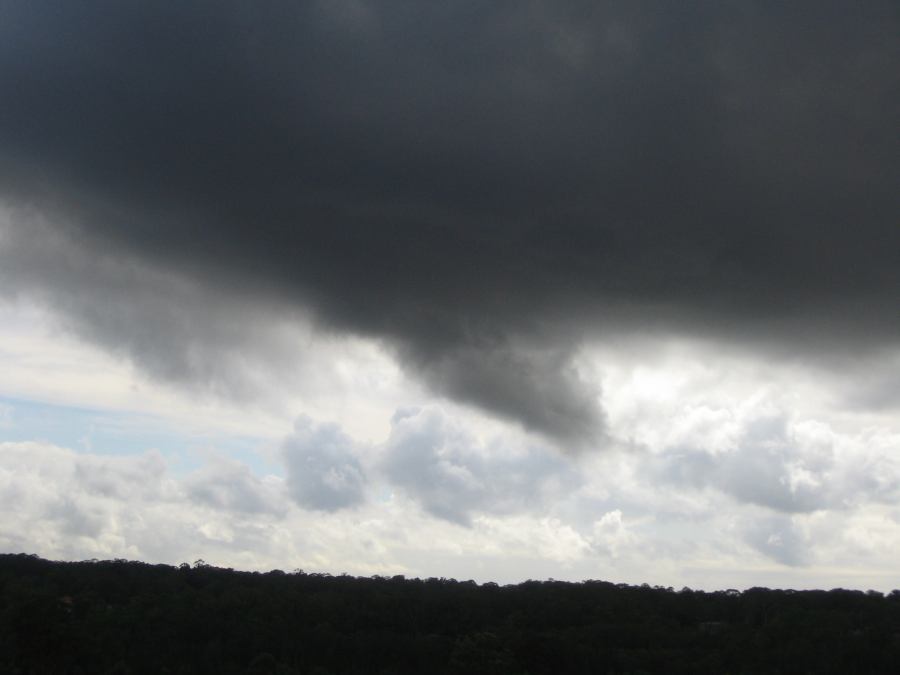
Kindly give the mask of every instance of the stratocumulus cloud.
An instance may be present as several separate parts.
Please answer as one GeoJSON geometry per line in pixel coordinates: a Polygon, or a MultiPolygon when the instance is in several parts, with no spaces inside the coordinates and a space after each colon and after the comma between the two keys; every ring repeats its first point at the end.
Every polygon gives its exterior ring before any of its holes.
{"type": "MultiPolygon", "coordinates": [[[[773,583],[795,587],[847,585],[890,589],[896,586],[896,553],[900,530],[896,509],[900,479],[897,431],[866,429],[847,434],[821,421],[797,418],[768,400],[736,410],[701,410],[685,395],[676,403],[676,417],[687,422],[673,433],[666,403],[644,407],[634,421],[613,420],[623,434],[653,429],[670,438],[645,448],[567,456],[531,442],[512,427],[478,439],[465,419],[435,406],[397,409],[385,441],[374,445],[352,439],[341,427],[300,418],[280,444],[285,476],[207,451],[185,466],[183,457],[154,451],[114,455],[68,449],[43,442],[0,442],[0,506],[6,516],[0,532],[0,547],[71,559],[129,557],[173,564],[201,557],[216,564],[256,569],[285,568],[417,575],[454,574],[485,580],[519,580],[536,577],[643,579],[708,588],[773,583]]],[[[707,397],[708,387],[695,381],[694,396],[707,397]]],[[[14,408],[12,417],[24,419],[24,411],[14,408]]]]}
{"type": "MultiPolygon", "coordinates": [[[[327,330],[374,337],[395,352],[409,372],[441,393],[484,408],[572,446],[596,439],[606,428],[597,389],[584,383],[572,358],[588,336],[635,331],[679,331],[803,355],[873,353],[900,338],[900,229],[896,224],[900,160],[895,112],[900,106],[900,11],[894,2],[736,3],[457,2],[444,5],[342,0],[334,2],[218,3],[5,3],[0,14],[0,190],[12,208],[39,212],[80,249],[183,278],[235,301],[236,316],[262,302],[278,311],[301,307],[327,330]]],[[[127,351],[165,377],[208,376],[203,349],[223,332],[213,311],[176,318],[195,348],[186,368],[183,349],[159,342],[119,314],[128,303],[65,305],[91,338],[127,351]]],[[[14,275],[58,293],[75,289],[64,268],[45,261],[35,274],[14,275]]]]}

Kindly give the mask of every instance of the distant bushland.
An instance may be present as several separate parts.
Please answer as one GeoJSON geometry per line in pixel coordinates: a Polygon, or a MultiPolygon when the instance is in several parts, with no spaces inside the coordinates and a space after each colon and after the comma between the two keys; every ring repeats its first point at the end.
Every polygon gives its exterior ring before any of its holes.
{"type": "Polygon", "coordinates": [[[531,581],[503,586],[440,578],[358,577],[275,571],[260,573],[217,568],[200,561],[175,567],[125,561],[52,562],[30,555],[0,555],[0,674],[229,673],[320,675],[458,674],[533,675],[631,673],[889,673],[900,663],[900,590],[886,594],[848,590],[794,591],[759,588],[710,592],[602,582],[531,581]]]}

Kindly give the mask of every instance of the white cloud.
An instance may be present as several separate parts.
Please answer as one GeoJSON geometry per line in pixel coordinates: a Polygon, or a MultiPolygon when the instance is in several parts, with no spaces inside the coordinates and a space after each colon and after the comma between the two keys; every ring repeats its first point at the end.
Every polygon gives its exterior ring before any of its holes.
{"type": "Polygon", "coordinates": [[[515,514],[543,509],[548,499],[559,496],[577,487],[581,480],[574,468],[564,456],[523,436],[494,437],[486,443],[480,441],[459,422],[436,408],[402,410],[394,415],[391,434],[384,446],[380,468],[391,485],[413,499],[434,516],[465,525],[477,514],[515,514]]]}
{"type": "Polygon", "coordinates": [[[745,541],[759,551],[782,564],[794,566],[808,563],[810,543],[802,530],[789,515],[766,515],[761,517],[752,518],[743,523],[741,531],[745,541]]]}
{"type": "Polygon", "coordinates": [[[245,465],[237,461],[219,457],[214,457],[206,464],[186,478],[184,484],[189,498],[221,512],[235,512],[245,514],[268,514],[283,515],[287,509],[283,495],[284,489],[283,481],[275,476],[258,477],[245,465]]]}
{"type": "Polygon", "coordinates": [[[782,513],[809,512],[824,509],[844,509],[879,501],[896,502],[900,496],[900,465],[894,455],[900,444],[900,436],[884,431],[863,430],[855,434],[839,433],[822,421],[790,419],[786,413],[761,414],[749,409],[744,417],[731,420],[736,431],[728,447],[706,446],[698,433],[693,442],[658,448],[656,459],[657,479],[689,489],[718,489],[739,501],[763,506],[782,513]]]}
{"type": "Polygon", "coordinates": [[[288,473],[287,483],[291,496],[303,507],[326,511],[334,511],[360,504],[365,497],[366,477],[357,456],[358,450],[354,442],[335,424],[316,425],[308,417],[301,417],[295,422],[294,431],[284,442],[282,449],[288,473]]]}
{"type": "Polygon", "coordinates": [[[618,558],[623,549],[630,548],[635,548],[638,543],[638,538],[629,528],[623,520],[622,510],[616,509],[606,513],[594,523],[592,542],[594,547],[602,552],[614,558],[618,558]]]}
{"type": "MultiPolygon", "coordinates": [[[[530,578],[604,578],[616,581],[710,588],[760,586],[895,588],[900,585],[895,558],[900,545],[900,431],[891,409],[842,408],[839,381],[799,364],[754,361],[743,355],[685,343],[613,346],[583,354],[579,372],[603,390],[610,442],[594,451],[569,452],[472,408],[428,397],[405,383],[391,359],[372,342],[314,345],[337,385],[310,386],[296,397],[285,387],[288,412],[268,412],[264,398],[244,406],[224,399],[194,399],[190,392],[142,376],[124,361],[87,346],[58,328],[44,310],[21,302],[2,309],[8,329],[0,334],[4,394],[108,410],[148,412],[180,432],[186,453],[198,429],[215,429],[221,437],[254,433],[279,449],[265,462],[248,462],[221,449],[184,457],[173,451],[113,456],[74,451],[42,443],[0,443],[0,550],[34,552],[54,558],[125,557],[173,563],[202,558],[216,564],[252,569],[272,568],[456,577],[508,581],[530,578]],[[284,464],[284,478],[267,474],[275,462],[284,464]],[[283,433],[299,413],[293,433],[283,433]]],[[[126,431],[139,438],[144,426],[126,431]]]]}
{"type": "MultiPolygon", "coordinates": [[[[377,471],[371,474],[366,498],[353,508],[329,512],[299,508],[286,481],[274,476],[259,476],[234,460],[211,459],[189,474],[180,474],[157,452],[114,457],[78,452],[41,443],[0,443],[0,550],[33,552],[52,558],[72,559],[124,557],[175,564],[202,558],[213,564],[249,569],[296,568],[358,574],[405,574],[409,576],[449,576],[506,582],[534,578],[588,578],[702,588],[743,587],[761,584],[801,587],[862,586],[887,590],[898,585],[895,556],[900,542],[900,512],[885,502],[841,511],[783,514],[753,504],[727,503],[730,497],[717,491],[681,495],[676,486],[658,488],[644,479],[646,456],[595,456],[579,462],[586,482],[569,490],[551,491],[539,507],[519,503],[514,509],[487,488],[465,512],[469,517],[468,528],[419,508],[421,495],[388,494],[389,485],[377,471]]],[[[333,440],[340,432],[332,428],[323,437],[333,440]]],[[[374,459],[365,464],[371,472],[378,462],[374,459]]]]}

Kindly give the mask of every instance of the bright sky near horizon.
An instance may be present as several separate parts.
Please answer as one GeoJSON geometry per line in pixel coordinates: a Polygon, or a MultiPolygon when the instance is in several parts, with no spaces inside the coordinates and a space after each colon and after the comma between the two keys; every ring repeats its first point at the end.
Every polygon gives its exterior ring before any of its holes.
{"type": "Polygon", "coordinates": [[[173,563],[196,560],[244,569],[297,568],[335,573],[443,576],[512,582],[529,578],[589,578],[710,589],[748,586],[891,588],[898,586],[895,560],[900,538],[896,497],[900,435],[892,412],[847,411],[847,393],[814,371],[749,361],[737,354],[710,354],[708,345],[646,344],[635,356],[625,347],[581,355],[604,388],[609,438],[597,449],[567,455],[546,441],[412,386],[375,346],[353,345],[342,356],[341,374],[355,391],[338,395],[329,387],[294,401],[280,416],[254,401],[233,401],[151,380],[121,357],[111,356],[55,327],[52,317],[21,303],[2,307],[3,324],[17,326],[0,338],[4,393],[0,406],[0,497],[6,517],[0,535],[3,550],[35,552],[54,559],[127,558],[173,563]]]}
{"type": "Polygon", "coordinates": [[[900,142],[896,137],[900,17],[896,3],[715,3],[463,2],[432,6],[364,0],[247,5],[239,2],[147,4],[12,2],[0,8],[0,456],[0,550],[60,559],[125,558],[176,564],[201,558],[218,566],[513,581],[531,578],[586,579],[708,589],[754,587],[895,589],[900,582],[900,284],[900,142]]]}

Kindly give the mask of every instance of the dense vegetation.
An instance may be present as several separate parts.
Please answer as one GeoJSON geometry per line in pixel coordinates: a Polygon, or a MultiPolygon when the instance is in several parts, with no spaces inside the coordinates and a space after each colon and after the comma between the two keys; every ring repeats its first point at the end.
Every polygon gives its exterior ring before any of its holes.
{"type": "Polygon", "coordinates": [[[274,571],[262,574],[216,568],[199,562],[177,568],[124,561],[53,562],[26,555],[0,555],[0,673],[145,673],[414,674],[705,673],[889,673],[900,665],[900,590],[888,594],[841,590],[800,592],[767,590],[703,592],[600,582],[531,581],[509,587],[446,579],[360,578],[274,571]]]}

